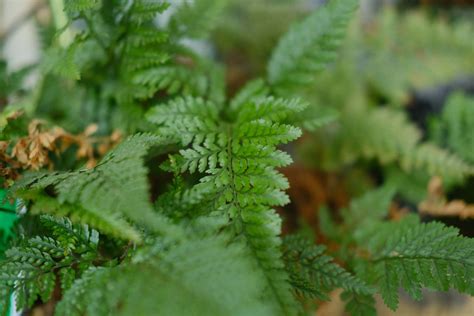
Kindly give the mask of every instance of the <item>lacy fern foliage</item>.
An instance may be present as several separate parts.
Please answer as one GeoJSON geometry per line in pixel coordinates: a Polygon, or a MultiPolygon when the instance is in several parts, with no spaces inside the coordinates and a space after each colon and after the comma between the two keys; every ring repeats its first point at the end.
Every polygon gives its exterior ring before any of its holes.
{"type": "MultiPolygon", "coordinates": [[[[85,225],[79,226],[73,225],[68,218],[55,218],[48,216],[43,216],[40,221],[50,232],[49,236],[39,236],[33,237],[8,250],[6,254],[6,260],[0,268],[0,291],[7,299],[14,290],[17,308],[23,309],[31,307],[38,298],[46,302],[51,298],[56,285],[56,281],[59,276],[61,290],[65,291],[70,288],[74,279],[82,273],[96,259],[99,236],[98,232],[85,225]]],[[[0,301],[0,310],[3,315],[8,307],[8,302],[0,301]]]]}
{"type": "Polygon", "coordinates": [[[33,198],[36,202],[33,211],[39,213],[45,213],[66,215],[80,222],[85,223],[118,237],[122,237],[136,241],[140,241],[140,234],[129,222],[145,223],[150,229],[157,229],[159,224],[154,216],[151,204],[148,199],[147,169],[143,166],[143,158],[151,146],[159,144],[159,137],[153,135],[143,134],[133,136],[126,140],[111,152],[94,168],[68,172],[59,172],[26,178],[17,183],[17,190],[25,191],[26,198],[31,192],[40,192],[34,194],[33,198]],[[44,191],[52,187],[58,197],[52,198],[44,191]],[[128,192],[125,196],[122,192],[128,192]]]}
{"type": "MultiPolygon", "coordinates": [[[[81,167],[75,147],[61,154],[51,150],[51,169],[34,172],[22,169],[9,191],[9,197],[18,199],[22,207],[18,225],[19,235],[0,261],[0,315],[5,315],[13,296],[19,311],[52,301],[56,315],[279,315],[290,316],[311,313],[311,306],[330,299],[333,291],[340,288],[347,312],[353,315],[375,315],[374,295],[378,292],[389,307],[396,310],[400,287],[415,299],[420,299],[422,287],[445,291],[450,288],[473,294],[473,240],[460,236],[457,230],[438,223],[421,223],[411,215],[397,222],[388,220],[388,211],[398,188],[386,186],[355,199],[334,219],[328,208],[320,212],[321,234],[330,246],[319,245],[300,233],[283,236],[281,211],[291,200],[285,191],[291,186],[282,169],[292,163],[293,143],[307,130],[314,136],[330,131],[327,141],[334,141],[334,153],[347,165],[360,156],[388,163],[396,162],[405,170],[426,169],[431,172],[461,178],[472,173],[471,166],[434,145],[420,144],[421,133],[393,108],[373,108],[356,99],[353,106],[324,110],[310,92],[327,65],[335,61],[357,0],[333,0],[312,13],[282,36],[269,61],[266,77],[250,80],[237,89],[227,87],[223,67],[195,51],[193,39],[209,36],[227,1],[194,0],[177,3],[154,0],[90,0],[66,1],[58,19],[67,20],[65,25],[53,25],[57,30],[41,62],[42,86],[29,103],[28,112],[79,127],[86,122],[94,123],[97,139],[119,128],[126,137],[103,150],[84,133],[77,136],[84,150],[101,152],[94,166],[81,167]],[[61,93],[72,99],[57,98],[61,93]]],[[[10,135],[2,132],[10,127],[13,107],[1,114],[2,148],[11,152],[10,135]]],[[[443,118],[453,135],[463,134],[453,123],[461,110],[455,109],[443,118]]],[[[0,96],[0,100],[8,102],[12,92],[0,96]]]]}
{"type": "Polygon", "coordinates": [[[336,0],[317,10],[303,21],[293,26],[290,31],[283,36],[273,53],[268,66],[268,73],[269,81],[278,88],[286,89],[301,88],[314,82],[315,75],[326,67],[327,64],[335,60],[339,46],[344,38],[347,26],[357,5],[357,0],[336,0]]]}
{"type": "Polygon", "coordinates": [[[266,280],[265,295],[274,301],[280,313],[286,314],[295,312],[295,303],[292,297],[287,283],[279,248],[280,220],[271,206],[288,204],[288,197],[281,191],[288,187],[287,180],[274,168],[288,165],[292,159],[285,153],[276,148],[277,144],[286,143],[299,137],[302,132],[297,128],[282,122],[295,113],[304,109],[305,104],[296,99],[290,100],[267,97],[250,97],[232,102],[232,107],[224,108],[209,101],[194,98],[178,99],[152,109],[148,116],[150,120],[160,126],[158,132],[168,138],[176,140],[184,147],[173,160],[175,166],[180,172],[201,173],[200,183],[195,186],[216,197],[212,206],[216,211],[221,212],[228,218],[230,227],[251,250],[260,269],[266,280]]]}

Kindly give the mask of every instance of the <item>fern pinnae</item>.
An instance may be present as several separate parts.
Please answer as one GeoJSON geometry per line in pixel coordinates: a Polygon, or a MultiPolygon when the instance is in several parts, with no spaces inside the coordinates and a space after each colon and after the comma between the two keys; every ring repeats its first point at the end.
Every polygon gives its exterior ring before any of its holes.
{"type": "Polygon", "coordinates": [[[403,287],[411,297],[418,300],[422,298],[421,288],[425,287],[433,289],[446,291],[452,287],[461,292],[472,294],[474,290],[474,263],[473,240],[459,235],[459,231],[455,228],[448,227],[436,222],[425,224],[421,224],[417,221],[407,218],[408,221],[397,227],[392,224],[391,235],[383,231],[383,225],[378,227],[379,232],[373,236],[374,240],[369,249],[373,256],[371,262],[378,277],[377,282],[384,301],[394,311],[398,305],[398,286],[403,287]]]}
{"type": "Polygon", "coordinates": [[[358,0],[331,0],[328,4],[317,9],[304,20],[298,24],[294,25],[281,39],[274,51],[268,65],[268,78],[271,85],[281,92],[291,91],[297,88],[302,88],[312,83],[317,73],[324,69],[326,65],[334,60],[337,54],[337,50],[345,34],[346,27],[350,20],[353,12],[357,6],[358,0]]]}
{"type": "Polygon", "coordinates": [[[132,239],[136,241],[140,240],[139,234],[127,221],[142,225],[151,230],[157,232],[162,229],[173,235],[177,232],[169,226],[166,219],[154,213],[148,198],[148,190],[147,171],[142,160],[152,146],[166,146],[171,141],[151,134],[138,134],[128,138],[108,154],[95,168],[76,171],[54,173],[26,179],[18,184],[17,189],[30,190],[30,192],[43,191],[52,186],[58,194],[57,200],[46,196],[42,193],[37,196],[33,196],[33,200],[37,197],[39,204],[34,208],[36,212],[41,213],[66,215],[91,225],[95,225],[114,235],[132,239]],[[123,195],[123,190],[127,191],[129,195],[123,195]]]}
{"type": "Polygon", "coordinates": [[[270,97],[260,98],[242,98],[228,109],[227,120],[221,122],[218,105],[196,98],[179,99],[156,107],[149,112],[149,119],[160,125],[159,131],[168,137],[176,139],[187,148],[180,150],[180,157],[177,161],[181,172],[187,171],[205,173],[199,185],[219,197],[216,207],[228,217],[237,236],[245,242],[267,280],[268,297],[275,301],[282,314],[293,314],[295,307],[281,259],[279,254],[280,240],[278,236],[280,232],[280,220],[271,206],[288,204],[288,197],[281,190],[287,187],[287,180],[273,168],[287,165],[292,160],[289,156],[275,148],[277,144],[289,142],[300,136],[302,132],[297,128],[281,122],[304,108],[306,104],[298,100],[288,100],[270,97]]]}

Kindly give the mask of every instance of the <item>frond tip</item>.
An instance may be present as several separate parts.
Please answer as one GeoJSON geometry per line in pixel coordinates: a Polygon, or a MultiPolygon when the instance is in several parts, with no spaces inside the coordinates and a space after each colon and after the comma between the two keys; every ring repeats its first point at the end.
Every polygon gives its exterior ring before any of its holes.
{"type": "Polygon", "coordinates": [[[344,38],[347,25],[351,18],[353,12],[357,6],[358,0],[331,0],[328,4],[323,7],[317,9],[303,21],[295,25],[283,36],[275,49],[268,65],[268,78],[270,83],[278,89],[285,91],[296,88],[302,88],[313,82],[316,74],[325,68],[327,64],[333,61],[337,55],[337,50],[344,38]]]}

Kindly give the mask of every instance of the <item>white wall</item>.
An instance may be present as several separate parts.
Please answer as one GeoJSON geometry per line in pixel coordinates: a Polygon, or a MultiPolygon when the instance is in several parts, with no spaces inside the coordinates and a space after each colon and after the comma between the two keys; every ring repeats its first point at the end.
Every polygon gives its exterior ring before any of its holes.
{"type": "MultiPolygon", "coordinates": [[[[23,66],[36,62],[39,57],[39,43],[33,18],[31,18],[23,23],[16,29],[8,39],[1,53],[8,60],[10,69],[17,69],[23,66]]],[[[14,23],[27,14],[30,10],[41,2],[40,0],[0,0],[0,33],[4,32],[14,23]]]]}

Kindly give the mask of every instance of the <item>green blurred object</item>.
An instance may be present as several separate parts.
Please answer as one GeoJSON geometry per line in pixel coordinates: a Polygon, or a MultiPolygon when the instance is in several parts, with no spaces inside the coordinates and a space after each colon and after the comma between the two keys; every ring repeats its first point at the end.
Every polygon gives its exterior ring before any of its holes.
{"type": "MultiPolygon", "coordinates": [[[[13,234],[12,229],[17,218],[16,213],[16,207],[15,202],[10,201],[5,190],[0,188],[0,257],[2,257],[5,250],[6,250],[9,237],[13,234]]],[[[10,311],[7,310],[7,315],[12,315],[10,311]]]]}
{"type": "Polygon", "coordinates": [[[4,189],[0,189],[0,249],[3,249],[3,244],[8,238],[12,233],[12,228],[17,218],[16,213],[16,208],[15,203],[10,201],[7,197],[6,191],[4,189]]]}

